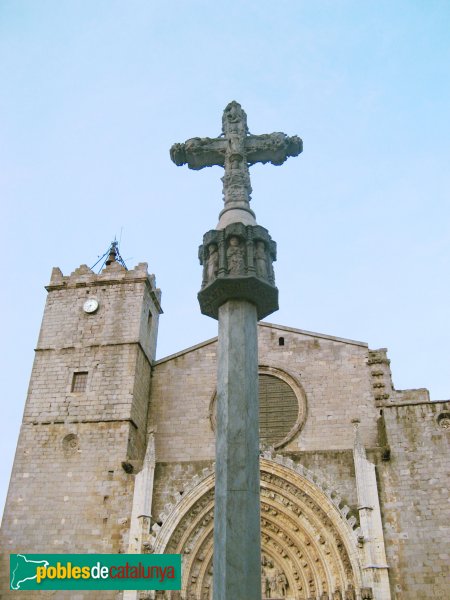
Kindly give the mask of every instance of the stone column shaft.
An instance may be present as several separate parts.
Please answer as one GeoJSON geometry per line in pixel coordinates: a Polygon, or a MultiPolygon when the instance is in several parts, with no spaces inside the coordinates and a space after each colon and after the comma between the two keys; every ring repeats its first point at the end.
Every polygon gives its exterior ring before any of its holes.
{"type": "Polygon", "coordinates": [[[202,288],[198,295],[201,312],[219,321],[216,447],[216,479],[214,525],[214,600],[261,600],[261,565],[259,459],[259,435],[257,321],[278,310],[278,291],[275,285],[272,263],[276,258],[276,247],[267,230],[256,223],[255,215],[249,206],[251,187],[248,167],[258,162],[280,165],[290,156],[297,156],[303,149],[302,139],[279,132],[256,136],[249,133],[246,114],[239,103],[232,101],[224,110],[222,121],[222,135],[217,138],[192,138],[183,143],[174,144],[170,151],[171,159],[179,166],[186,164],[195,171],[215,164],[225,169],[223,180],[225,204],[216,229],[207,232],[199,249],[199,258],[203,268],[202,288]]]}
{"type": "MultiPolygon", "coordinates": [[[[132,511],[130,522],[130,527],[128,551],[129,554],[138,554],[143,552],[143,542],[145,538],[149,534],[151,521],[151,513],[155,464],[155,446],[154,431],[148,432],[148,439],[146,453],[142,469],[135,477],[132,511]]],[[[137,600],[139,597],[139,590],[125,590],[123,594],[122,600],[137,600]]]]}
{"type": "Polygon", "coordinates": [[[219,330],[218,353],[216,450],[216,475],[214,529],[214,600],[261,600],[261,567],[259,455],[258,349],[257,344],[257,308],[253,303],[243,300],[229,300],[219,307],[219,330]]]}
{"type": "Polygon", "coordinates": [[[354,449],[354,461],[361,530],[364,537],[364,544],[363,553],[364,557],[363,572],[363,580],[366,586],[372,587],[375,600],[391,600],[388,570],[386,559],[384,539],[378,488],[374,464],[367,459],[365,449],[359,436],[358,428],[356,426],[354,449]]]}

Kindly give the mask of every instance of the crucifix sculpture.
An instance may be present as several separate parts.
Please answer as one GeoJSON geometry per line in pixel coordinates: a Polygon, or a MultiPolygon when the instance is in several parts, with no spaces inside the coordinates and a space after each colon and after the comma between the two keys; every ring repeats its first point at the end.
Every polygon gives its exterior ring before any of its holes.
{"type": "Polygon", "coordinates": [[[192,138],[181,144],[174,144],[170,151],[171,159],[179,166],[187,164],[189,168],[197,170],[218,164],[224,168],[223,184],[224,206],[216,229],[207,232],[199,249],[200,262],[203,266],[202,288],[198,295],[201,312],[219,320],[217,359],[216,473],[214,525],[213,600],[261,600],[261,573],[258,367],[257,321],[278,309],[278,291],[275,285],[272,263],[276,258],[276,245],[265,228],[257,225],[254,212],[250,209],[251,187],[248,167],[258,162],[280,165],[290,156],[297,156],[302,150],[302,140],[296,136],[289,137],[282,133],[249,135],[245,113],[237,102],[231,102],[224,110],[222,122],[222,135],[217,138],[192,138]]]}
{"type": "Polygon", "coordinates": [[[232,209],[247,212],[248,216],[241,214],[241,219],[253,220],[251,224],[255,224],[255,216],[249,205],[252,190],[250,181],[249,166],[259,162],[264,163],[270,162],[275,165],[282,165],[289,156],[297,156],[302,150],[302,140],[297,136],[289,137],[281,132],[259,135],[251,135],[248,130],[246,113],[237,102],[233,101],[225,108],[222,119],[222,136],[215,138],[192,138],[183,143],[174,144],[169,152],[174,163],[179,166],[187,164],[190,169],[199,170],[205,167],[217,165],[223,167],[225,171],[223,178],[223,193],[225,206],[220,216],[232,209]]]}

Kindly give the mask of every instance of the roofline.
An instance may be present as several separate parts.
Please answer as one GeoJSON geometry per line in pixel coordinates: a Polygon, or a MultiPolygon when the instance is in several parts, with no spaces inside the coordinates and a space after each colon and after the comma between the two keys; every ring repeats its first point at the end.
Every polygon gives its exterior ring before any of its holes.
{"type": "MultiPolygon", "coordinates": [[[[364,342],[333,336],[323,334],[300,329],[275,324],[264,322],[259,322],[258,325],[259,326],[295,333],[316,338],[325,339],[342,343],[354,345],[366,348],[368,348],[368,344],[364,342]]],[[[217,336],[182,350],[176,353],[169,355],[158,360],[153,363],[154,367],[158,365],[181,356],[216,342],[218,338],[217,336]]]]}
{"type": "MultiPolygon", "coordinates": [[[[380,406],[383,410],[386,408],[397,408],[413,406],[427,406],[439,404],[445,404],[445,405],[450,403],[450,399],[448,400],[432,400],[424,401],[410,402],[396,403],[394,402],[385,404],[380,406]]],[[[398,391],[404,391],[402,390],[395,390],[398,391]]]]}
{"type": "Polygon", "coordinates": [[[217,341],[217,336],[205,341],[189,347],[176,353],[169,355],[158,360],[154,361],[153,366],[156,366],[167,361],[177,358],[183,355],[211,344],[217,341]]]}
{"type": "Polygon", "coordinates": [[[310,331],[295,328],[291,327],[274,324],[266,322],[260,322],[259,325],[264,327],[275,328],[280,330],[285,331],[302,334],[303,335],[317,338],[326,339],[343,343],[360,346],[368,348],[368,343],[345,338],[338,337],[310,331]]]}

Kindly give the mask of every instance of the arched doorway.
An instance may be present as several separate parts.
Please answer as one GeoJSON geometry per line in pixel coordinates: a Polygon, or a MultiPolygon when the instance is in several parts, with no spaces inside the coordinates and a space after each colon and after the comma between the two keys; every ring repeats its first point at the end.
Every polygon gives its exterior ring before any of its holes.
{"type": "MultiPolygon", "coordinates": [[[[320,486],[310,472],[282,457],[270,458],[266,455],[261,461],[261,529],[262,541],[261,582],[263,598],[281,598],[300,600],[312,598],[356,598],[356,594],[361,586],[361,572],[357,546],[356,519],[347,519],[347,509],[339,509],[339,501],[328,486],[320,486]]],[[[161,526],[154,528],[153,552],[181,553],[183,557],[183,573],[181,598],[192,600],[209,600],[212,596],[213,516],[214,500],[214,473],[205,473],[203,479],[196,481],[196,485],[180,497],[179,502],[170,510],[161,526]]]]}

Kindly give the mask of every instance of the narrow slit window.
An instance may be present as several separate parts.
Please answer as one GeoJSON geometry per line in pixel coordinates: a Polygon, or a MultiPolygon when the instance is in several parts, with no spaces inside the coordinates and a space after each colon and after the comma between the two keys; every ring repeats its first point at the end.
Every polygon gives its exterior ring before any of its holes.
{"type": "Polygon", "coordinates": [[[279,341],[279,346],[283,346],[285,345],[285,341],[284,337],[279,337],[278,343],[279,341]]]}
{"type": "Polygon", "coordinates": [[[76,372],[73,374],[72,387],[72,392],[77,393],[82,393],[86,391],[87,383],[88,371],[82,372],[76,372]]]}

